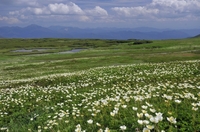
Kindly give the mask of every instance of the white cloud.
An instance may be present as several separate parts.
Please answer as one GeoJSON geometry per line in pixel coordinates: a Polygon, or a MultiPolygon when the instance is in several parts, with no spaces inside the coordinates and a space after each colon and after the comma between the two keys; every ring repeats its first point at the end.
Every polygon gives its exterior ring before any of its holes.
{"type": "Polygon", "coordinates": [[[40,15],[38,14],[43,14],[44,12],[44,10],[40,8],[35,8],[34,11],[35,14],[40,15]]]}
{"type": "Polygon", "coordinates": [[[9,15],[19,15],[20,13],[20,11],[11,11],[10,10],[9,15]]]}
{"type": "Polygon", "coordinates": [[[53,4],[49,4],[48,7],[49,11],[54,14],[83,14],[83,12],[81,8],[77,5],[74,3],[70,2],[69,4],[65,4],[61,3],[57,4],[58,3],[53,4]]]}
{"type": "Polygon", "coordinates": [[[111,9],[115,11],[118,13],[118,14],[127,16],[128,17],[142,16],[140,15],[144,16],[148,16],[150,14],[156,14],[160,11],[157,9],[149,9],[145,7],[141,6],[137,6],[139,7],[115,7],[111,9]]]}
{"type": "MultiPolygon", "coordinates": [[[[82,15],[99,16],[108,16],[108,12],[106,10],[99,6],[94,7],[96,8],[90,9],[84,9],[84,10],[76,4],[72,2],[70,2],[66,4],[62,3],[59,3],[49,4],[45,6],[34,7],[30,7],[24,8],[20,10],[14,11],[10,11],[9,14],[12,15],[19,15],[24,13],[25,14],[31,13],[37,15],[44,15],[48,14],[57,15],[65,15],[69,14],[78,15],[82,15]]],[[[25,1],[27,0],[23,0],[25,1]]]]}
{"type": "Polygon", "coordinates": [[[92,20],[87,16],[83,15],[84,16],[80,16],[79,19],[79,20],[84,22],[92,20]]]}
{"type": "Polygon", "coordinates": [[[151,4],[149,6],[153,8],[159,8],[160,10],[160,12],[157,17],[160,18],[158,17],[173,19],[178,19],[183,20],[183,18],[188,18],[190,16],[199,17],[200,7],[200,1],[194,0],[162,0],[153,0],[151,4]]]}
{"type": "Polygon", "coordinates": [[[12,17],[0,17],[0,21],[3,21],[9,24],[13,24],[21,22],[16,18],[12,17]]]}
{"type": "MultiPolygon", "coordinates": [[[[3,4],[12,5],[6,10],[2,10],[0,15],[3,16],[9,15],[4,20],[1,16],[1,21],[6,21],[6,19],[13,18],[10,22],[16,22],[20,20],[25,23],[35,23],[39,22],[46,23],[73,23],[71,24],[84,22],[85,23],[93,23],[93,25],[97,25],[99,23],[107,24],[109,23],[112,27],[114,23],[115,24],[121,25],[128,23],[132,26],[132,24],[140,24],[143,22],[147,24],[158,22],[173,22],[177,21],[181,22],[186,21],[200,21],[200,0],[135,0],[133,1],[127,0],[103,1],[89,1],[73,0],[73,2],[67,2],[70,0],[50,0],[46,1],[32,0],[3,0],[3,4]],[[8,14],[7,10],[9,10],[9,14],[8,14]]],[[[7,8],[4,5],[0,4],[1,8],[7,8]]]]}
{"type": "MultiPolygon", "coordinates": [[[[94,7],[96,8],[90,9],[86,9],[84,10],[80,7],[74,3],[71,2],[66,4],[60,3],[48,4],[47,6],[39,7],[30,7],[24,8],[20,10],[16,11],[13,11],[9,12],[10,15],[15,16],[19,16],[19,18],[29,18],[25,16],[31,16],[29,15],[35,16],[33,15],[40,16],[46,16],[50,17],[58,15],[61,15],[65,17],[66,19],[67,15],[66,17],[67,14],[69,19],[70,16],[71,20],[85,21],[83,22],[94,20],[99,20],[104,19],[108,16],[108,12],[104,9],[99,6],[94,7]],[[23,17],[20,16],[24,15],[23,16],[23,17]],[[51,15],[53,16],[50,16],[51,15]]],[[[61,21],[65,19],[60,20],[61,21]]]]}
{"type": "Polygon", "coordinates": [[[96,16],[108,16],[108,12],[104,9],[99,6],[97,6],[93,9],[87,10],[85,12],[91,15],[96,16]]]}
{"type": "Polygon", "coordinates": [[[49,14],[56,15],[60,15],[75,14],[79,14],[79,15],[84,13],[80,7],[74,3],[71,2],[67,4],[60,3],[50,4],[48,6],[40,7],[30,7],[24,8],[18,11],[12,11],[8,13],[11,15],[16,15],[25,14],[29,14],[31,13],[37,15],[45,15],[49,14]]]}
{"type": "Polygon", "coordinates": [[[115,7],[111,9],[121,16],[122,16],[138,18],[138,17],[151,18],[155,18],[160,19],[167,18],[172,19],[177,18],[175,19],[181,18],[179,19],[190,16],[194,16],[199,17],[200,9],[200,1],[196,0],[153,0],[151,3],[144,6],[128,7],[115,7]]]}
{"type": "Polygon", "coordinates": [[[51,13],[46,7],[38,8],[34,8],[28,7],[26,8],[25,8],[19,11],[10,12],[9,14],[14,15],[20,15],[20,16],[25,14],[29,14],[32,13],[30,14],[40,15],[44,15],[51,14],[51,13]]]}
{"type": "Polygon", "coordinates": [[[175,10],[177,10],[183,12],[189,10],[197,10],[195,9],[199,10],[200,5],[200,1],[194,0],[153,0],[151,4],[154,7],[158,7],[156,6],[162,7],[169,9],[169,8],[175,10]]]}

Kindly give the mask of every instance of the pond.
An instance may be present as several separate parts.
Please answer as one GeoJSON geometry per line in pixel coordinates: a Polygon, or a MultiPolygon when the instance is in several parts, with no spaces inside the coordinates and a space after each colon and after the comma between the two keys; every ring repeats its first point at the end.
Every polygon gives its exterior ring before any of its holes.
{"type": "Polygon", "coordinates": [[[58,52],[59,54],[63,54],[76,53],[81,51],[85,49],[71,49],[73,50],[66,51],[58,52]]]}
{"type": "MultiPolygon", "coordinates": [[[[49,50],[55,50],[53,49],[48,49],[40,48],[36,48],[34,49],[20,49],[12,51],[13,52],[24,52],[28,53],[29,51],[29,53],[34,52],[43,52],[49,50]]],[[[63,54],[76,53],[81,51],[85,49],[73,49],[71,50],[65,51],[54,53],[57,54],[63,54]]]]}
{"type": "Polygon", "coordinates": [[[50,50],[50,49],[36,48],[34,49],[20,49],[12,51],[13,52],[37,52],[35,51],[40,52],[50,50]]]}

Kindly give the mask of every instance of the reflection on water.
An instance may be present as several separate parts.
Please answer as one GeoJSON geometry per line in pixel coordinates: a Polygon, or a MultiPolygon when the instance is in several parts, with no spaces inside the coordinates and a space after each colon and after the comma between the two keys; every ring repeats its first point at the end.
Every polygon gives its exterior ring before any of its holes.
{"type": "Polygon", "coordinates": [[[62,54],[75,53],[79,52],[84,49],[73,49],[69,51],[65,51],[59,52],[57,53],[62,54]]]}
{"type": "Polygon", "coordinates": [[[37,51],[40,52],[49,50],[51,49],[44,49],[40,48],[36,48],[34,49],[20,49],[12,51],[13,52],[33,52],[37,51]]]}
{"type": "MultiPolygon", "coordinates": [[[[33,49],[20,49],[12,51],[13,52],[41,52],[49,50],[54,50],[52,49],[44,49],[40,48],[37,48],[33,49]]],[[[80,50],[85,50],[83,49],[71,49],[73,50],[59,52],[55,54],[63,54],[76,53],[82,51],[80,50]]]]}

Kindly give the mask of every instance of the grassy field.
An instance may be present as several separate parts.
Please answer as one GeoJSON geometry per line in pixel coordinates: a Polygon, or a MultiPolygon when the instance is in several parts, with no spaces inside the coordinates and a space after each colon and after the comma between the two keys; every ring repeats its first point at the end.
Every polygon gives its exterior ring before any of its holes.
{"type": "Polygon", "coordinates": [[[24,79],[32,77],[45,76],[50,74],[59,73],[71,72],[75,71],[84,70],[90,68],[115,65],[134,64],[134,63],[165,62],[181,60],[195,60],[200,58],[200,49],[199,38],[192,38],[194,39],[173,40],[169,40],[153,41],[153,43],[145,44],[138,45],[134,44],[134,40],[125,41],[103,40],[82,40],[60,39],[0,39],[0,69],[1,73],[0,80],[15,79],[24,79]],[[80,52],[72,54],[59,54],[58,52],[68,51],[72,49],[85,49],[80,52]],[[32,52],[12,52],[20,49],[33,49],[32,52]],[[38,51],[37,49],[47,49],[42,51],[38,51]]]}
{"type": "Polygon", "coordinates": [[[91,132],[104,131],[108,132],[125,131],[129,132],[136,131],[151,131],[158,132],[163,131],[176,132],[180,131],[193,132],[200,131],[200,95],[200,38],[195,38],[176,40],[160,40],[150,41],[128,40],[102,40],[96,39],[92,40],[82,39],[49,39],[0,39],[0,131],[25,132],[30,131],[35,132],[43,131],[48,132],[50,131],[55,132],[59,131],[63,132],[84,131],[91,132]],[[79,52],[70,53],[66,52],[77,48],[79,52]]]}

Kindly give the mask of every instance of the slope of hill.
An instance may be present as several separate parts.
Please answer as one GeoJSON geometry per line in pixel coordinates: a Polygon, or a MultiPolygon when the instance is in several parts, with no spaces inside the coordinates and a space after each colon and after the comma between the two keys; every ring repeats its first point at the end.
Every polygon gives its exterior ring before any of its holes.
{"type": "Polygon", "coordinates": [[[199,34],[200,34],[200,29],[187,29],[183,30],[179,30],[185,32],[189,35],[191,36],[195,36],[199,34]]]}
{"type": "Polygon", "coordinates": [[[19,27],[0,27],[0,36],[2,36],[6,38],[81,38],[102,39],[178,39],[191,37],[196,35],[200,33],[200,29],[190,30],[189,29],[185,30],[181,30],[161,29],[151,28],[147,27],[131,28],[85,28],[85,29],[74,27],[53,26],[49,27],[44,27],[33,24],[23,28],[19,27]]]}
{"type": "Polygon", "coordinates": [[[200,33],[199,35],[197,35],[193,38],[199,38],[200,37],[200,33]]]}

